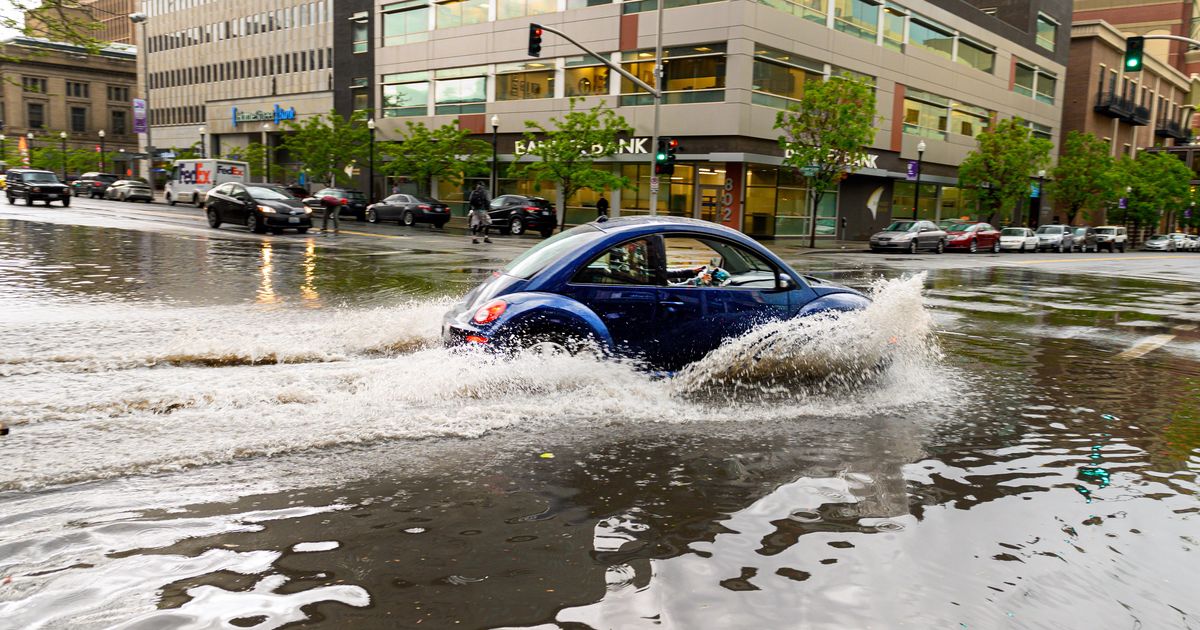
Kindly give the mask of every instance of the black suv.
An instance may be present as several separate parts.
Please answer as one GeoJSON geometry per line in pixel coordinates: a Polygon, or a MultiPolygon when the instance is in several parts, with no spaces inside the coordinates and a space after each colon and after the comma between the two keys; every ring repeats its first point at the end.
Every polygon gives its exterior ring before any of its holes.
{"type": "Polygon", "coordinates": [[[502,230],[514,235],[519,235],[529,231],[538,231],[543,238],[550,236],[556,226],[556,213],[551,203],[544,198],[510,194],[497,197],[490,202],[488,212],[493,226],[497,226],[502,230]]]}
{"type": "Polygon", "coordinates": [[[87,195],[92,198],[103,198],[108,186],[121,179],[120,175],[97,172],[84,173],[73,182],[71,182],[70,186],[74,196],[87,195]]]}
{"type": "Polygon", "coordinates": [[[314,210],[322,209],[322,201],[324,197],[331,196],[341,200],[345,200],[343,208],[339,216],[344,217],[355,216],[360,222],[366,219],[367,201],[365,194],[361,191],[343,188],[323,188],[312,195],[302,200],[304,204],[314,210]]]}
{"type": "Polygon", "coordinates": [[[53,201],[61,201],[64,207],[70,205],[70,193],[67,186],[59,181],[55,173],[46,170],[26,169],[8,169],[7,174],[6,196],[9,203],[15,203],[16,198],[24,198],[27,205],[33,205],[33,201],[43,201],[48,205],[53,201]]]}

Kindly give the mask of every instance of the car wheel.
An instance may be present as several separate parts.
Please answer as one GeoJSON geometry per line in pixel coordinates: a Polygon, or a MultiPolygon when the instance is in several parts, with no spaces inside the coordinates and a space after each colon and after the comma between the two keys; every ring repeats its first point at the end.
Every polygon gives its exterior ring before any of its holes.
{"type": "Polygon", "coordinates": [[[1061,254],[1065,253],[1065,249],[1062,243],[1060,242],[1057,247],[1057,252],[1061,254]]]}
{"type": "Polygon", "coordinates": [[[976,240],[972,239],[969,245],[969,253],[974,254],[978,252],[978,245],[976,240]]]}
{"type": "Polygon", "coordinates": [[[401,224],[405,226],[412,227],[415,223],[415,216],[412,211],[406,210],[402,215],[401,220],[401,224]]]}
{"type": "Polygon", "coordinates": [[[215,209],[211,208],[207,208],[207,217],[208,223],[211,228],[219,228],[222,222],[218,213],[215,209]]]}
{"type": "Polygon", "coordinates": [[[995,240],[993,244],[992,249],[992,253],[996,254],[1000,253],[1001,249],[999,240],[995,240]]]}
{"type": "Polygon", "coordinates": [[[309,227],[299,227],[301,228],[297,228],[297,233],[300,234],[305,234],[309,231],[309,227]]]}
{"type": "Polygon", "coordinates": [[[25,201],[27,206],[31,206],[33,205],[33,201],[31,197],[30,196],[26,196],[25,201]]]}
{"type": "Polygon", "coordinates": [[[520,347],[522,352],[544,357],[565,356],[572,356],[584,353],[595,352],[595,344],[585,338],[567,334],[538,334],[522,340],[520,347]]]}
{"type": "Polygon", "coordinates": [[[549,238],[553,233],[553,228],[546,229],[542,229],[540,232],[540,236],[543,238],[549,238]]]}
{"type": "Polygon", "coordinates": [[[262,233],[265,231],[260,222],[257,213],[252,212],[248,216],[245,225],[252,233],[262,233]]]}
{"type": "Polygon", "coordinates": [[[14,204],[15,202],[15,198],[11,195],[7,195],[7,200],[9,204],[14,204]]]}
{"type": "MultiPolygon", "coordinates": [[[[70,205],[71,199],[70,197],[66,197],[62,199],[63,208],[64,207],[69,207],[70,205]]],[[[49,205],[49,202],[47,202],[47,205],[49,205]]]]}
{"type": "Polygon", "coordinates": [[[945,253],[945,244],[946,244],[944,240],[939,240],[936,247],[935,251],[938,255],[945,253]]]}
{"type": "Polygon", "coordinates": [[[525,230],[524,223],[520,217],[511,217],[509,225],[509,233],[515,236],[523,234],[525,230]]]}
{"type": "Polygon", "coordinates": [[[1126,249],[1125,244],[1121,244],[1119,247],[1119,252],[1121,253],[1125,253],[1126,249]]]}
{"type": "Polygon", "coordinates": [[[368,223],[376,224],[380,221],[377,213],[373,208],[367,211],[366,219],[368,223]]]}
{"type": "Polygon", "coordinates": [[[918,251],[918,244],[915,238],[909,243],[908,254],[915,255],[918,251]]]}
{"type": "Polygon", "coordinates": [[[442,220],[444,221],[438,221],[432,225],[438,229],[443,229],[448,221],[442,220]]]}
{"type": "Polygon", "coordinates": [[[171,195],[167,195],[166,199],[168,204],[168,205],[173,206],[177,205],[175,200],[171,195]]]}

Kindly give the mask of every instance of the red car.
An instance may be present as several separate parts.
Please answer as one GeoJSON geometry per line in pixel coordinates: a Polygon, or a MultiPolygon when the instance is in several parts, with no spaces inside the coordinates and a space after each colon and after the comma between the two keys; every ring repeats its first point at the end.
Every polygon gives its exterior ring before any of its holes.
{"type": "Polygon", "coordinates": [[[972,253],[982,250],[989,250],[995,253],[1000,253],[1000,232],[988,223],[971,223],[961,222],[944,226],[947,235],[946,250],[965,250],[972,253]]]}

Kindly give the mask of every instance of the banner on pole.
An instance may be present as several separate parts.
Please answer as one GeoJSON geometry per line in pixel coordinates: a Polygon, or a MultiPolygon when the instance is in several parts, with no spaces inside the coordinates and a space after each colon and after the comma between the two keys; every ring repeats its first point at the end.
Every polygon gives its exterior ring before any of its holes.
{"type": "Polygon", "coordinates": [[[135,134],[147,133],[148,129],[147,118],[147,108],[145,99],[132,99],[133,117],[133,128],[135,134]]]}

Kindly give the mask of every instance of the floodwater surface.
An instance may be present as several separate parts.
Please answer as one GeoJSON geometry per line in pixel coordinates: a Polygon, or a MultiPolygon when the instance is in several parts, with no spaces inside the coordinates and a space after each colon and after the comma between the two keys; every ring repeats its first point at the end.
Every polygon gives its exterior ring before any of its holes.
{"type": "Polygon", "coordinates": [[[568,357],[521,357],[507,361],[440,348],[441,315],[453,301],[501,263],[428,236],[430,247],[333,246],[319,237],[266,237],[125,229],[0,219],[0,420],[12,431],[0,441],[0,628],[277,628],[290,625],[338,628],[1185,628],[1200,625],[1197,482],[1200,465],[1200,292],[1191,285],[1009,268],[929,270],[842,255],[792,260],[797,268],[873,292],[875,303],[861,314],[760,327],[671,378],[650,375],[627,363],[568,357]]]}

